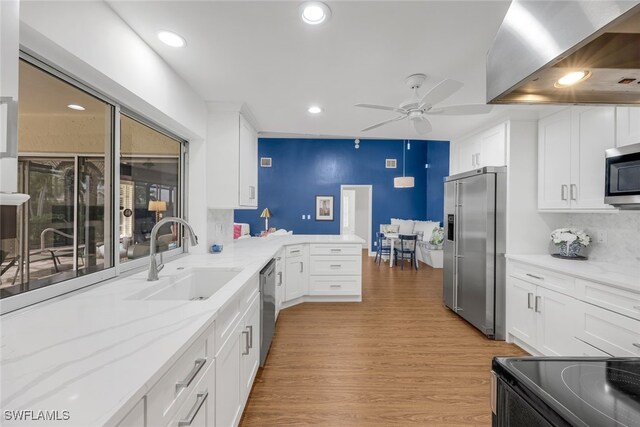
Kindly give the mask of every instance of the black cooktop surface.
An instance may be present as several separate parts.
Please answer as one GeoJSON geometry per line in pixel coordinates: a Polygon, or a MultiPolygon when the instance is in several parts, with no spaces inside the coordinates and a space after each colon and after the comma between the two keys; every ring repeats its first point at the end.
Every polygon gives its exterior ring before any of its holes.
{"type": "Polygon", "coordinates": [[[553,410],[573,425],[629,427],[640,427],[640,358],[532,358],[499,358],[496,362],[512,374],[512,385],[525,386],[553,410]]]}

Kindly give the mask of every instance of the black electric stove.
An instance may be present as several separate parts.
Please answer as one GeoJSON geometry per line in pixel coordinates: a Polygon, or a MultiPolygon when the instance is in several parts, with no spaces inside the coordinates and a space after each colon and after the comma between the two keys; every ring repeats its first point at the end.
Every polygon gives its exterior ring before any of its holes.
{"type": "Polygon", "coordinates": [[[640,358],[567,358],[529,357],[527,358],[494,358],[492,366],[493,373],[492,398],[493,426],[569,426],[640,427],[640,358]]]}

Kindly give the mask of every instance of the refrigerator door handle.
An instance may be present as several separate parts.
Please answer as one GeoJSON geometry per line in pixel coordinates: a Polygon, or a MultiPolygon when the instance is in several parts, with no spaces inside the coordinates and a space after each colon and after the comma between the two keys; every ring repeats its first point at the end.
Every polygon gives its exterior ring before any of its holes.
{"type": "Polygon", "coordinates": [[[458,290],[459,282],[458,278],[459,270],[459,258],[462,258],[459,254],[460,230],[459,231],[460,217],[460,186],[463,184],[459,181],[456,181],[455,192],[455,197],[454,201],[455,205],[454,230],[455,237],[454,246],[454,293],[453,302],[454,312],[458,312],[460,310],[458,306],[458,290]]]}

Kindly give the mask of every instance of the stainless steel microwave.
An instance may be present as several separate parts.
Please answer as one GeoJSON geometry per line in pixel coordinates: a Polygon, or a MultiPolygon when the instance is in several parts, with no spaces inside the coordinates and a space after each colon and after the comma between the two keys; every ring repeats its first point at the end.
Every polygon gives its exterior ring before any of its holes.
{"type": "Polygon", "coordinates": [[[624,209],[640,209],[640,144],[630,145],[606,150],[606,165],[605,188],[605,203],[624,209]]]}

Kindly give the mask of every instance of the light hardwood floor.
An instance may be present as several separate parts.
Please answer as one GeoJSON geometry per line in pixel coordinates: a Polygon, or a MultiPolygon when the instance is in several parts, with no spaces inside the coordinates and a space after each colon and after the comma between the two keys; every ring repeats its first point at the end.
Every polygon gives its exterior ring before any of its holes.
{"type": "Polygon", "coordinates": [[[276,333],[266,365],[258,374],[240,426],[318,425],[323,426],[462,425],[490,425],[489,390],[490,361],[494,355],[521,355],[525,353],[516,346],[488,340],[463,320],[445,308],[442,303],[442,270],[435,270],[421,264],[421,270],[389,268],[388,264],[375,265],[372,258],[363,255],[363,303],[306,303],[282,311],[277,322],[276,333]]]}

